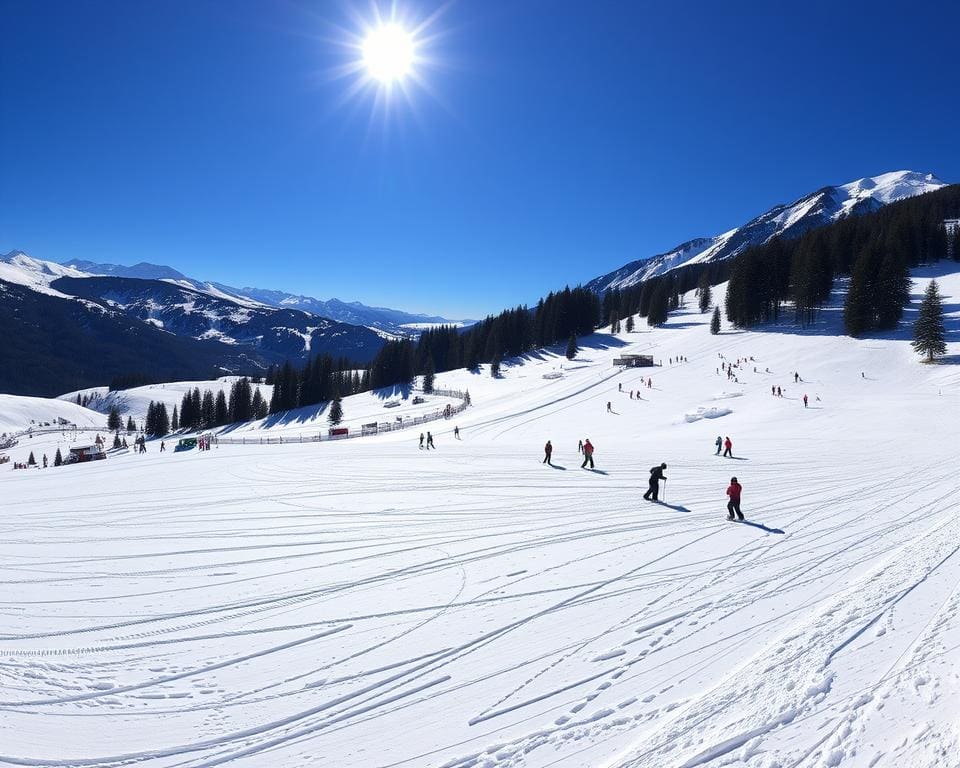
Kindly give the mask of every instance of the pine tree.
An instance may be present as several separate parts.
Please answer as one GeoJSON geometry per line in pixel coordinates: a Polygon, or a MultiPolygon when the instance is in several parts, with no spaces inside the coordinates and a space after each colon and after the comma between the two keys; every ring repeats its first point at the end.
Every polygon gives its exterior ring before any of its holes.
{"type": "Polygon", "coordinates": [[[265,418],[268,414],[268,406],[262,396],[260,388],[257,387],[253,395],[251,409],[251,418],[257,420],[265,418]]]}
{"type": "Polygon", "coordinates": [[[711,334],[715,335],[719,334],[721,326],[721,320],[719,306],[715,306],[710,325],[710,330],[711,334]]]}
{"type": "Polygon", "coordinates": [[[118,431],[122,426],[122,421],[118,410],[116,406],[111,406],[108,413],[107,428],[110,431],[118,431]]]}
{"type": "Polygon", "coordinates": [[[625,329],[627,333],[632,333],[635,328],[635,324],[634,315],[630,314],[626,319],[625,324],[625,329]]]}
{"type": "Polygon", "coordinates": [[[911,344],[917,353],[927,356],[927,362],[933,362],[936,356],[943,356],[946,352],[945,329],[942,306],[942,302],[937,283],[934,279],[928,286],[919,310],[918,317],[914,327],[914,340],[911,344]]]}
{"type": "Polygon", "coordinates": [[[708,283],[700,289],[700,311],[705,313],[713,302],[713,292],[710,287],[710,283],[708,283]]]}
{"type": "Polygon", "coordinates": [[[434,389],[435,369],[433,358],[430,356],[427,361],[423,376],[422,387],[423,391],[428,394],[433,393],[434,389]]]}
{"type": "Polygon", "coordinates": [[[578,352],[578,348],[577,339],[575,333],[571,333],[568,340],[565,354],[568,360],[573,360],[578,352]]]}
{"type": "Polygon", "coordinates": [[[658,281],[657,285],[653,290],[650,300],[647,317],[647,324],[652,327],[661,325],[666,322],[668,315],[668,297],[666,285],[663,281],[658,281]]]}
{"type": "Polygon", "coordinates": [[[61,466],[63,462],[61,451],[58,446],[55,456],[54,461],[54,466],[61,466]]]}
{"type": "MultiPolygon", "coordinates": [[[[712,291],[708,280],[702,278],[699,296],[699,301],[698,305],[701,313],[707,312],[712,302],[712,291]]],[[[703,278],[706,278],[707,274],[705,271],[703,278]]]]}
{"type": "Polygon", "coordinates": [[[154,434],[159,437],[164,437],[170,432],[170,422],[165,404],[161,402],[157,402],[155,410],[154,427],[154,434]]]}
{"type": "Polygon", "coordinates": [[[116,449],[120,448],[122,444],[120,439],[119,432],[116,432],[115,435],[113,443],[113,448],[116,449]]]}
{"type": "Polygon", "coordinates": [[[336,394],[331,402],[330,409],[328,416],[328,421],[330,425],[335,426],[341,423],[343,416],[343,410],[340,395],[336,394]]]}
{"type": "Polygon", "coordinates": [[[128,416],[127,424],[126,425],[126,430],[128,434],[134,432],[136,428],[133,420],[132,416],[128,416]]]}
{"type": "Polygon", "coordinates": [[[499,378],[500,374],[500,370],[501,362],[499,355],[495,355],[490,364],[490,371],[491,377],[495,378],[499,378]]]}
{"type": "Polygon", "coordinates": [[[146,434],[155,434],[156,410],[156,403],[152,399],[149,403],[146,413],[144,426],[146,434]]]}
{"type": "Polygon", "coordinates": [[[31,451],[28,458],[28,465],[31,466],[35,466],[36,464],[35,458],[33,452],[31,451]]]}
{"type": "Polygon", "coordinates": [[[180,429],[179,420],[178,410],[176,405],[174,405],[173,411],[171,419],[171,431],[177,432],[180,429]]]}
{"type": "Polygon", "coordinates": [[[215,401],[212,391],[208,389],[204,393],[201,402],[201,411],[200,426],[204,429],[209,429],[215,425],[215,401]]]}
{"type": "Polygon", "coordinates": [[[223,390],[221,388],[217,394],[215,400],[215,405],[214,422],[216,426],[223,426],[229,422],[229,417],[226,397],[223,390]]]}

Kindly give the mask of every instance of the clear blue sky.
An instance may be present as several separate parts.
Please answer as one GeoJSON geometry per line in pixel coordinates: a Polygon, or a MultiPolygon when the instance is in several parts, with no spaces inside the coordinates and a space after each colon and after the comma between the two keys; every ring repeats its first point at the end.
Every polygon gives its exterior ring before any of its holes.
{"type": "MultiPolygon", "coordinates": [[[[463,317],[481,316],[587,279],[695,236],[717,233],[826,184],[904,168],[933,172],[946,181],[960,181],[960,10],[948,2],[664,3],[543,0],[464,0],[452,2],[429,25],[419,73],[427,88],[412,87],[410,101],[393,97],[386,115],[366,92],[346,100],[354,79],[331,76],[359,55],[343,44],[372,6],[360,3],[181,0],[0,1],[0,251],[20,248],[40,258],[163,263],[200,278],[463,317]]],[[[442,4],[397,1],[406,18],[427,20],[442,4]]]]}

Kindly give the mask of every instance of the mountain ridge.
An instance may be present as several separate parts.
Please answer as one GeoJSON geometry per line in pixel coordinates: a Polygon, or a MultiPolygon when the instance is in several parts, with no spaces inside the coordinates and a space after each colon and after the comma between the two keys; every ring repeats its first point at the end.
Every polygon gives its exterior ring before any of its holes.
{"type": "Polygon", "coordinates": [[[844,217],[874,211],[892,202],[939,189],[948,185],[931,173],[903,170],[866,177],[839,185],[822,187],[788,204],[778,204],[740,226],[711,237],[701,237],[690,239],[668,251],[631,262],[587,282],[585,287],[598,292],[628,287],[688,264],[713,262],[733,258],[750,246],[761,244],[776,236],[797,237],[812,228],[844,217]]]}

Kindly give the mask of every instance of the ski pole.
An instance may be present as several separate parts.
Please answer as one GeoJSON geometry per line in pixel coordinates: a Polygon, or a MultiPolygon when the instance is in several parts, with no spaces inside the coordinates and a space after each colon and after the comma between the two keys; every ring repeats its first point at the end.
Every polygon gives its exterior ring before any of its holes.
{"type": "Polygon", "coordinates": [[[666,483],[667,481],[665,477],[663,480],[663,497],[665,501],[665,493],[666,483]]]}

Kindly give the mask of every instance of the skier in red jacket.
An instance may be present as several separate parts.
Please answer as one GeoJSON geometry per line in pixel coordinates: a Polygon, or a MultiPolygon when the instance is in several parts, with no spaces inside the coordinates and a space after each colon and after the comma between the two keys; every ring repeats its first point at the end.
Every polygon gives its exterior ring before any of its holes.
{"type": "Polygon", "coordinates": [[[584,461],[580,468],[585,468],[589,462],[589,464],[591,469],[595,468],[593,458],[594,448],[588,438],[584,443],[583,447],[584,461]]]}
{"type": "Polygon", "coordinates": [[[732,442],[728,435],[724,442],[724,448],[723,457],[732,457],[732,442]]]}
{"type": "Polygon", "coordinates": [[[744,517],[740,509],[740,503],[742,490],[742,486],[738,482],[735,476],[731,478],[730,484],[726,492],[729,498],[727,507],[728,511],[728,520],[734,520],[736,515],[736,519],[743,521],[744,517]]]}

